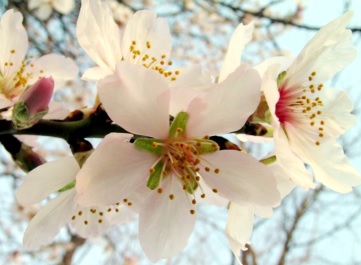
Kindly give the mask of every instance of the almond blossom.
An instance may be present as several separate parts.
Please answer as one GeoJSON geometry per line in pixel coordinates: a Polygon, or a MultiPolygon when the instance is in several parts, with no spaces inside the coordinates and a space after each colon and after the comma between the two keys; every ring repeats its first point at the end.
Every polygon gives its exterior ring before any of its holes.
{"type": "Polygon", "coordinates": [[[352,44],[352,36],[351,31],[345,28],[352,16],[351,12],[347,13],[323,27],[309,42],[291,65],[287,68],[281,63],[271,65],[265,72],[264,76],[263,89],[272,117],[272,124],[274,128],[275,152],[280,164],[285,170],[292,168],[293,174],[289,175],[297,184],[305,188],[314,187],[312,180],[308,175],[304,163],[311,166],[316,180],[336,191],[343,193],[351,191],[353,186],[361,185],[361,176],[349,163],[340,145],[336,140],[345,130],[355,124],[355,117],[351,115],[352,105],[345,92],[339,91],[333,88],[327,88],[324,83],[353,60],[355,56],[355,49],[352,44]]]}
{"type": "Polygon", "coordinates": [[[57,196],[48,202],[35,216],[31,221],[25,232],[23,242],[24,247],[28,250],[34,250],[49,244],[62,227],[69,223],[75,229],[76,233],[83,237],[88,237],[98,235],[107,230],[111,224],[129,221],[132,219],[133,213],[120,203],[116,203],[102,207],[83,207],[77,204],[77,193],[75,189],[75,179],[80,169],[76,160],[72,157],[68,157],[58,160],[46,163],[38,167],[27,174],[22,184],[15,195],[19,203],[24,206],[31,205],[39,203],[48,197],[51,193],[58,192],[57,196]]]}
{"type": "Polygon", "coordinates": [[[162,18],[157,18],[156,12],[151,10],[142,10],[135,13],[129,19],[123,32],[121,31],[113,18],[112,12],[108,2],[96,0],[92,1],[88,0],[82,0],[82,4],[77,23],[77,37],[80,45],[98,66],[96,66],[86,70],[82,77],[83,80],[97,81],[115,72],[116,64],[123,60],[133,64],[137,64],[153,70],[175,85],[192,83],[193,86],[206,84],[210,84],[210,78],[202,74],[201,66],[184,67],[180,69],[169,69],[174,64],[170,59],[172,43],[169,27],[166,21],[162,18]]]}
{"type": "Polygon", "coordinates": [[[120,62],[117,66],[115,75],[107,77],[99,82],[99,94],[104,106],[112,120],[130,132],[151,138],[137,138],[133,144],[119,141],[116,133],[107,136],[84,165],[77,179],[77,189],[79,193],[79,203],[85,206],[110,204],[120,200],[129,201],[135,191],[147,187],[143,194],[148,199],[139,209],[140,221],[139,226],[141,246],[152,261],[173,256],[185,246],[195,223],[196,204],[207,196],[202,184],[203,180],[208,190],[231,201],[240,202],[252,202],[258,205],[271,205],[277,202],[279,198],[274,179],[266,167],[250,156],[234,150],[219,151],[218,145],[209,139],[209,135],[226,133],[240,128],[257,106],[260,93],[260,80],[257,72],[241,66],[221,83],[198,95],[187,105],[180,109],[169,127],[170,90],[168,82],[158,74],[143,67],[125,62],[120,62]]]}
{"type": "Polygon", "coordinates": [[[43,77],[47,77],[51,76],[55,82],[55,89],[63,85],[65,81],[74,79],[78,73],[78,68],[72,60],[61,55],[52,54],[46,55],[35,60],[31,55],[28,61],[24,59],[28,48],[28,40],[26,31],[22,24],[23,17],[20,13],[13,10],[8,10],[2,15],[0,25],[0,36],[1,40],[0,47],[0,109],[7,107],[12,106],[18,97],[31,85],[43,77]]]}

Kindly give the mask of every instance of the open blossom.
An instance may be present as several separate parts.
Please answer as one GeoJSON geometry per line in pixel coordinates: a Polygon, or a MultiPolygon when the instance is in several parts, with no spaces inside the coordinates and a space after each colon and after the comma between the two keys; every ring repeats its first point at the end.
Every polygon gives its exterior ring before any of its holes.
{"type": "Polygon", "coordinates": [[[350,192],[353,186],[361,185],[361,176],[349,163],[341,147],[336,140],[344,131],[355,123],[355,117],[351,114],[352,104],[345,93],[332,88],[325,87],[325,82],[355,58],[355,49],[352,45],[352,36],[351,31],[346,29],[346,25],[351,18],[351,13],[347,13],[322,28],[305,47],[291,65],[287,68],[283,68],[281,64],[271,65],[264,75],[263,89],[272,117],[272,124],[274,128],[275,152],[280,164],[285,170],[290,169],[290,177],[299,185],[307,188],[315,186],[303,163],[311,166],[316,179],[328,187],[339,192],[350,192]]]}
{"type": "Polygon", "coordinates": [[[157,18],[156,12],[151,10],[142,10],[135,13],[129,19],[123,33],[119,28],[113,18],[109,3],[96,0],[92,1],[88,0],[82,0],[82,4],[77,23],[77,37],[80,45],[93,60],[98,65],[85,71],[82,78],[86,80],[90,80],[94,81],[99,80],[115,72],[116,64],[121,61],[126,61],[133,64],[137,64],[153,70],[164,77],[170,82],[177,84],[188,84],[199,85],[205,83],[210,84],[210,78],[205,77],[202,73],[200,66],[185,67],[181,69],[169,70],[173,63],[170,59],[170,55],[172,47],[172,42],[169,27],[164,18],[157,18]]]}
{"type": "Polygon", "coordinates": [[[53,193],[58,191],[58,195],[47,203],[35,216],[31,221],[25,232],[23,242],[24,247],[28,250],[35,250],[50,243],[62,227],[69,223],[81,237],[95,236],[107,230],[111,224],[123,222],[128,220],[131,211],[121,204],[116,203],[109,206],[99,207],[83,207],[77,204],[77,194],[75,188],[75,178],[80,169],[76,160],[72,157],[67,157],[59,160],[46,163],[29,172],[17,192],[16,197],[19,203],[24,206],[39,203],[53,193]]]}
{"type": "Polygon", "coordinates": [[[169,258],[181,250],[186,244],[195,222],[196,204],[207,196],[202,183],[207,186],[207,190],[234,202],[252,202],[258,205],[271,205],[277,202],[279,198],[274,179],[265,166],[250,156],[234,150],[219,151],[218,144],[208,139],[209,135],[225,133],[239,129],[258,104],[260,79],[256,71],[241,67],[219,84],[200,94],[180,110],[169,127],[170,88],[167,81],[153,71],[137,65],[122,62],[117,65],[116,74],[99,82],[99,94],[104,106],[112,120],[133,133],[150,137],[137,139],[134,144],[119,141],[116,133],[107,136],[84,165],[77,179],[77,189],[79,193],[79,203],[85,205],[100,205],[112,203],[121,199],[128,201],[134,192],[142,188],[146,190],[142,195],[148,198],[139,210],[140,220],[139,226],[141,246],[152,261],[162,258],[169,258]]]}
{"type": "Polygon", "coordinates": [[[54,80],[56,88],[64,84],[65,81],[74,79],[78,73],[78,68],[72,60],[61,55],[52,54],[46,55],[34,60],[30,55],[30,60],[25,60],[25,56],[28,48],[28,40],[26,31],[22,24],[22,15],[18,12],[9,10],[2,15],[0,25],[0,36],[1,40],[0,47],[0,109],[7,107],[12,106],[16,100],[25,90],[29,86],[33,84],[41,78],[51,76],[54,80]]]}
{"type": "Polygon", "coordinates": [[[35,15],[40,19],[43,20],[47,20],[51,15],[53,11],[53,9],[62,14],[68,14],[73,10],[75,5],[75,1],[73,0],[29,0],[28,2],[28,6],[29,10],[34,10],[35,15]]]}

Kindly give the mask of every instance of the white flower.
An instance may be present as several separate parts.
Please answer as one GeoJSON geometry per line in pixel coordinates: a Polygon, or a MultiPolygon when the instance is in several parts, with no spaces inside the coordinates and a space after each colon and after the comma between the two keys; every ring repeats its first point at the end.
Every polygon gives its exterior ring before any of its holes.
{"type": "Polygon", "coordinates": [[[352,44],[352,36],[351,31],[345,28],[352,15],[351,13],[347,13],[322,28],[305,47],[288,69],[279,64],[269,67],[264,76],[263,89],[272,117],[272,124],[274,128],[275,152],[281,166],[290,172],[290,177],[299,185],[306,188],[315,186],[305,167],[304,163],[311,166],[316,179],[333,190],[343,193],[351,191],[353,186],[361,184],[361,176],[349,163],[341,147],[336,140],[344,131],[355,123],[355,117],[351,114],[352,104],[347,97],[346,93],[330,88],[325,87],[324,83],[355,58],[355,49],[352,44]]]}
{"type": "Polygon", "coordinates": [[[75,0],[29,0],[28,2],[28,6],[29,10],[34,10],[35,15],[40,19],[43,20],[47,20],[51,15],[54,9],[58,12],[65,15],[70,13],[74,8],[75,4],[75,0]]]}
{"type": "Polygon", "coordinates": [[[170,89],[167,81],[155,72],[137,65],[122,62],[117,65],[116,73],[99,82],[99,95],[107,112],[113,121],[133,133],[150,137],[137,139],[134,144],[119,141],[116,133],[107,136],[84,165],[77,179],[77,189],[80,195],[78,203],[86,205],[100,205],[112,203],[120,198],[128,199],[136,191],[143,188],[146,201],[140,210],[140,240],[142,247],[152,261],[173,256],[185,246],[195,223],[195,204],[207,195],[200,181],[204,181],[210,190],[229,200],[241,203],[249,201],[259,205],[272,205],[280,198],[274,180],[265,166],[250,156],[234,150],[219,151],[216,143],[208,139],[207,135],[226,133],[240,128],[257,106],[260,93],[259,89],[260,81],[256,71],[241,67],[223,81],[197,96],[190,103],[179,110],[171,126],[169,126],[170,89]]]}
{"type": "Polygon", "coordinates": [[[19,203],[23,205],[30,205],[38,203],[45,199],[54,192],[58,192],[58,195],[47,203],[36,215],[31,221],[25,232],[23,241],[24,247],[28,250],[34,250],[45,245],[49,244],[62,227],[69,223],[81,237],[86,237],[98,235],[106,230],[112,224],[121,222],[128,219],[130,212],[124,206],[117,203],[110,206],[102,207],[83,207],[77,204],[77,194],[75,188],[75,178],[80,169],[78,164],[73,157],[67,157],[59,160],[46,163],[33,170],[25,177],[24,182],[17,191],[16,197],[19,203]]]}
{"type": "Polygon", "coordinates": [[[0,109],[7,107],[12,106],[17,97],[21,95],[28,86],[34,84],[39,78],[51,76],[55,82],[55,89],[64,84],[68,80],[74,79],[78,73],[78,68],[72,60],[61,55],[51,54],[43,56],[38,59],[32,61],[32,56],[29,61],[24,59],[28,48],[28,40],[26,31],[22,24],[22,15],[18,12],[9,10],[2,15],[0,25],[0,36],[1,40],[0,47],[0,109]]]}
{"type": "Polygon", "coordinates": [[[112,12],[107,2],[96,0],[92,1],[88,0],[82,0],[82,4],[77,24],[77,35],[79,43],[84,50],[93,60],[98,65],[85,71],[82,78],[86,80],[97,81],[109,75],[114,74],[117,62],[126,61],[133,64],[137,64],[153,70],[170,82],[174,83],[173,86],[182,84],[184,86],[191,83],[193,86],[205,83],[210,84],[210,78],[206,78],[202,73],[200,66],[187,67],[180,69],[169,70],[173,63],[170,59],[170,55],[172,47],[172,42],[169,28],[167,22],[162,18],[157,18],[156,12],[149,10],[142,10],[137,12],[129,19],[124,31],[122,33],[113,19],[112,12]]]}

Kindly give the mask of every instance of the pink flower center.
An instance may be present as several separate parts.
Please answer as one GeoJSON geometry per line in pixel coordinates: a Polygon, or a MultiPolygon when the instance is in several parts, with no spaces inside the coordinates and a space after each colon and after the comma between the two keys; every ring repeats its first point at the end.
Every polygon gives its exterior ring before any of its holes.
{"type": "Polygon", "coordinates": [[[275,113],[281,124],[285,129],[285,124],[289,123],[298,128],[310,132],[315,138],[315,143],[317,146],[321,144],[320,139],[324,138],[324,128],[325,122],[322,115],[323,106],[323,102],[320,97],[320,92],[323,87],[323,83],[316,83],[315,80],[317,74],[314,70],[309,76],[307,81],[303,82],[306,86],[302,85],[291,87],[288,86],[287,81],[280,86],[279,91],[280,98],[276,105],[275,113]]]}

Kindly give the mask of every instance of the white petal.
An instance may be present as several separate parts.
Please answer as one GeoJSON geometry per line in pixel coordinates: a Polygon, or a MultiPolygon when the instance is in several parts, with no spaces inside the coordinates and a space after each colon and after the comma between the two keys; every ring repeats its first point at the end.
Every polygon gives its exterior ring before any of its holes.
{"type": "Polygon", "coordinates": [[[41,5],[43,1],[41,0],[29,0],[28,3],[28,9],[31,10],[36,8],[41,5]]]}
{"type": "Polygon", "coordinates": [[[75,209],[76,205],[75,199],[76,193],[74,189],[60,193],[55,199],[50,201],[47,205],[43,207],[40,211],[31,221],[24,235],[23,244],[26,250],[33,250],[37,249],[42,246],[48,245],[62,227],[66,225],[69,221],[75,209]]]}
{"type": "Polygon", "coordinates": [[[1,73],[5,76],[13,76],[20,68],[28,48],[28,39],[26,31],[22,23],[23,18],[22,14],[11,9],[4,13],[1,17],[0,28],[0,69],[1,73]],[[4,65],[6,62],[14,64],[10,67],[4,65]],[[11,53],[11,50],[14,50],[14,53],[11,53]]]}
{"type": "Polygon", "coordinates": [[[216,189],[219,195],[224,197],[233,202],[238,203],[246,203],[257,204],[263,206],[271,206],[277,203],[280,199],[280,195],[277,189],[275,178],[268,168],[249,155],[237,151],[229,150],[225,150],[205,155],[202,158],[210,165],[204,164],[210,168],[209,173],[201,166],[200,174],[211,189],[216,189]],[[220,173],[214,173],[214,170],[218,168],[220,173]]]}
{"type": "Polygon", "coordinates": [[[137,12],[129,19],[124,32],[122,44],[122,50],[125,60],[143,65],[144,62],[142,61],[143,55],[147,55],[151,58],[156,58],[159,62],[164,54],[165,60],[168,61],[172,46],[172,42],[169,28],[167,22],[162,18],[156,18],[156,12],[149,10],[142,10],[137,12]],[[135,56],[130,50],[131,46],[140,51],[141,56],[135,56]],[[149,49],[147,46],[147,42],[150,44],[149,49]]]}
{"type": "Polygon", "coordinates": [[[142,66],[131,64],[124,62],[120,62],[117,66],[115,75],[106,78],[98,82],[99,96],[107,112],[112,120],[131,133],[148,136],[161,139],[165,139],[167,137],[169,125],[169,104],[170,92],[167,83],[163,77],[151,70],[146,69],[142,66]]]}
{"type": "Polygon", "coordinates": [[[116,23],[114,22],[111,10],[106,2],[90,0],[83,0],[80,11],[77,23],[77,36],[80,45],[99,67],[103,69],[107,72],[114,72],[116,63],[122,60],[121,43],[121,33],[116,23]]]}
{"type": "Polygon", "coordinates": [[[42,20],[47,20],[51,15],[53,10],[51,5],[48,3],[42,3],[34,12],[36,16],[37,17],[42,20]]]}
{"type": "Polygon", "coordinates": [[[322,90],[319,96],[322,100],[324,107],[322,111],[322,118],[325,122],[324,129],[324,134],[331,137],[335,139],[337,138],[348,129],[355,125],[357,121],[356,117],[350,113],[352,111],[353,105],[346,92],[337,90],[332,88],[328,88],[322,90]]]}
{"type": "Polygon", "coordinates": [[[250,207],[244,205],[239,204],[231,203],[228,213],[228,219],[226,229],[226,233],[229,244],[232,251],[240,264],[240,250],[246,250],[246,244],[249,243],[253,229],[254,214],[250,207]]]}
{"type": "MultiPolygon", "coordinates": [[[[311,174],[306,170],[304,162],[292,151],[289,141],[283,129],[281,127],[275,128],[274,132],[275,146],[275,151],[278,162],[282,169],[287,172],[289,177],[298,185],[305,189],[310,188],[314,188],[315,184],[313,183],[313,179],[311,174]]],[[[287,128],[291,127],[290,124],[287,128]]]]}
{"type": "Polygon", "coordinates": [[[252,39],[254,29],[254,25],[255,24],[251,23],[247,25],[241,24],[237,27],[232,35],[231,39],[229,43],[228,47],[220,73],[218,82],[221,82],[230,74],[240,65],[241,59],[242,54],[245,47],[252,39]]]}
{"type": "Polygon", "coordinates": [[[77,66],[73,60],[64,56],[56,54],[50,54],[43,56],[33,62],[33,67],[27,67],[25,73],[32,73],[31,78],[28,79],[29,85],[37,81],[39,77],[47,77],[52,76],[55,82],[55,89],[56,89],[64,85],[65,82],[76,78],[79,72],[79,70],[77,66]]]}
{"type": "Polygon", "coordinates": [[[208,91],[204,92],[203,96],[196,97],[190,104],[187,111],[190,115],[187,130],[188,137],[202,137],[206,135],[213,135],[231,132],[241,128],[244,124],[249,116],[254,112],[260,100],[260,96],[261,80],[257,72],[244,66],[240,66],[221,83],[215,86],[208,91]]]}
{"type": "Polygon", "coordinates": [[[81,78],[84,80],[89,81],[96,81],[105,78],[105,77],[114,73],[114,70],[111,70],[107,68],[95,67],[91,67],[93,68],[88,68],[84,73],[81,78]]]}
{"type": "Polygon", "coordinates": [[[76,178],[77,180],[76,187],[79,194],[79,204],[86,206],[110,205],[122,200],[130,195],[138,189],[142,184],[144,187],[149,176],[149,171],[151,167],[157,159],[157,156],[145,152],[139,151],[131,144],[125,141],[126,137],[122,134],[112,133],[107,135],[88,159],[83,166],[76,178]]]}
{"type": "Polygon", "coordinates": [[[289,68],[293,61],[291,58],[283,56],[275,56],[277,57],[272,57],[265,60],[254,67],[255,71],[256,69],[262,78],[263,78],[265,74],[269,69],[270,67],[274,67],[274,65],[279,65],[279,73],[277,73],[275,76],[276,78],[274,79],[275,81],[278,75],[280,73],[283,71],[285,71],[289,68]]]}
{"type": "Polygon", "coordinates": [[[190,214],[191,204],[187,197],[188,195],[183,191],[180,183],[173,179],[173,181],[168,178],[162,182],[163,192],[159,194],[157,191],[153,191],[151,196],[140,212],[139,229],[139,236],[140,244],[150,260],[154,262],[162,258],[169,258],[175,255],[183,249],[187,245],[188,239],[194,227],[196,219],[195,214],[190,214]],[[169,196],[170,192],[174,195],[174,199],[170,200],[169,196]]]}
{"type": "Polygon", "coordinates": [[[349,162],[341,147],[336,140],[330,139],[322,141],[320,145],[316,146],[314,142],[310,142],[307,138],[300,135],[292,128],[289,132],[289,137],[292,142],[292,150],[300,156],[305,163],[309,164],[312,168],[316,179],[331,189],[341,193],[346,193],[352,191],[352,187],[357,186],[361,184],[361,174],[354,169],[349,162]]]}
{"type": "Polygon", "coordinates": [[[67,14],[71,12],[74,7],[75,3],[74,0],[54,0],[53,3],[54,9],[60,13],[65,14],[67,14]]]}
{"type": "Polygon", "coordinates": [[[73,157],[68,157],[58,160],[49,162],[37,167],[26,175],[24,181],[17,191],[16,196],[19,203],[23,205],[28,205],[37,203],[41,201],[54,192],[60,189],[74,180],[76,175],[79,170],[79,166],[76,161],[73,157]]]}
{"type": "Polygon", "coordinates": [[[352,44],[352,32],[345,28],[351,19],[353,13],[349,12],[332,21],[320,29],[318,33],[313,37],[301,52],[287,72],[286,81],[289,87],[293,87],[300,86],[304,81],[308,80],[308,76],[314,71],[316,72],[315,81],[323,83],[329,79],[348,64],[355,58],[356,54],[355,48],[352,44]]]}

